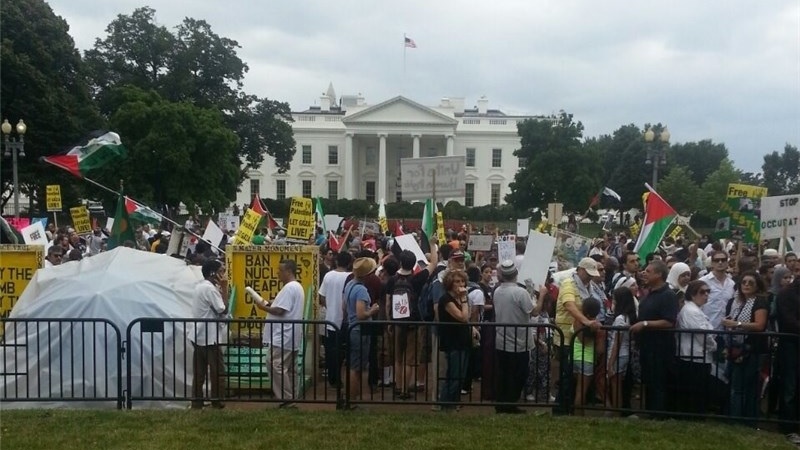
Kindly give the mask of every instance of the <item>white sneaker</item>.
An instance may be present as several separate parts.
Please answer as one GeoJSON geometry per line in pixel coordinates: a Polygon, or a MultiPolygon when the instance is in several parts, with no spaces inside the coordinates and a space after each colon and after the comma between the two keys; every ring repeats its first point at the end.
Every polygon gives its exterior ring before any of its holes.
{"type": "Polygon", "coordinates": [[[536,400],[535,396],[533,394],[529,394],[525,396],[526,401],[532,402],[535,402],[536,400]]]}
{"type": "Polygon", "coordinates": [[[787,440],[791,443],[796,445],[800,445],[800,434],[796,433],[791,433],[786,435],[787,440]]]}

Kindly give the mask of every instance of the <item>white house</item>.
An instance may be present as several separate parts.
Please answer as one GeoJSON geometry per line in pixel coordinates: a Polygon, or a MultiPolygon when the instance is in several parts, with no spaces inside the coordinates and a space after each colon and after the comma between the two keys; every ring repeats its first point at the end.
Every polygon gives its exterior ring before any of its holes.
{"type": "Polygon", "coordinates": [[[465,197],[453,199],[467,206],[500,205],[521,163],[512,153],[521,145],[517,132],[517,123],[533,116],[512,116],[488,107],[488,99],[481,97],[474,108],[465,108],[464,98],[443,98],[437,107],[426,107],[401,95],[369,106],[361,95],[346,95],[337,100],[333,87],[329,86],[328,91],[321,96],[319,105],[300,112],[293,112],[293,128],[297,149],[289,171],[278,174],[273,158],[268,156],[261,167],[248,171],[249,185],[243,186],[237,198],[237,204],[249,204],[254,195],[279,199],[295,196],[360,199],[376,202],[383,198],[390,202],[402,200],[400,188],[400,158],[462,155],[466,156],[465,197]]]}

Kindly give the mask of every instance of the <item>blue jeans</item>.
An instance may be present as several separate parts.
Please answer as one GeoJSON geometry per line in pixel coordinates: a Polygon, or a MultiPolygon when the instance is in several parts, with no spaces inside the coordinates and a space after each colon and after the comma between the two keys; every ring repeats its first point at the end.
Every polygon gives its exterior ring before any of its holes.
{"type": "MultiPolygon", "coordinates": [[[[446,368],[446,377],[440,389],[439,398],[440,402],[460,402],[460,393],[467,369],[468,365],[468,350],[452,350],[445,352],[446,368]]],[[[454,405],[442,405],[443,409],[456,407],[454,405]]]]}
{"type": "Polygon", "coordinates": [[[740,363],[729,362],[730,398],[730,415],[734,417],[751,418],[755,419],[758,415],[758,393],[759,376],[758,367],[759,357],[755,354],[750,354],[740,363]]]}

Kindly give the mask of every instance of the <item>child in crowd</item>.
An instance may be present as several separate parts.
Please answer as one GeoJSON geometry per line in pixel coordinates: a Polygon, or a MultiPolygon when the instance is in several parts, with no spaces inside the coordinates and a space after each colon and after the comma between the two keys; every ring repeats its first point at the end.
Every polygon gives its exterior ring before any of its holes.
{"type": "MultiPolygon", "coordinates": [[[[606,398],[606,407],[619,408],[621,404],[620,392],[629,365],[631,353],[630,331],[615,330],[610,332],[609,348],[607,364],[607,376],[610,389],[610,398],[606,398]]],[[[613,327],[621,327],[628,328],[637,321],[635,300],[631,289],[624,287],[619,287],[613,293],[613,312],[614,316],[613,327]]]]}
{"type": "MultiPolygon", "coordinates": [[[[575,415],[584,415],[583,407],[589,386],[591,386],[594,374],[595,358],[595,353],[602,353],[604,342],[599,339],[600,335],[587,326],[576,331],[573,348],[573,365],[577,380],[574,403],[575,407],[575,415]]],[[[599,301],[593,298],[588,298],[583,301],[582,308],[582,312],[585,317],[591,321],[595,320],[600,312],[601,306],[599,301]]],[[[575,323],[572,328],[575,329],[575,323]]]]}
{"type": "MultiPolygon", "coordinates": [[[[530,350],[529,360],[528,375],[525,386],[526,400],[530,402],[545,403],[556,399],[551,397],[549,389],[550,367],[549,345],[552,339],[552,331],[544,325],[551,323],[549,311],[554,308],[555,300],[546,286],[540,286],[535,307],[529,323],[543,325],[532,329],[535,346],[530,350]]],[[[553,281],[549,277],[547,281],[553,281]]]]}

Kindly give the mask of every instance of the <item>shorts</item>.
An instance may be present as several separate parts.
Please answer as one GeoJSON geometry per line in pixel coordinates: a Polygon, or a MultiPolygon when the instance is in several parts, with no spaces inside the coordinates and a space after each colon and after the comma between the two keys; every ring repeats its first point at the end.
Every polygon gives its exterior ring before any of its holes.
{"type": "Polygon", "coordinates": [[[574,362],[574,366],[573,373],[578,374],[585,376],[594,376],[594,365],[592,362],[575,360],[574,362]]]}
{"type": "Polygon", "coordinates": [[[362,335],[360,328],[357,327],[349,330],[348,341],[349,346],[348,355],[348,361],[349,369],[355,371],[364,371],[368,368],[371,336],[367,335],[362,335]]]}
{"type": "Polygon", "coordinates": [[[627,372],[630,361],[630,356],[619,356],[617,361],[615,363],[609,359],[607,363],[607,376],[621,375],[624,377],[627,372]]]}

